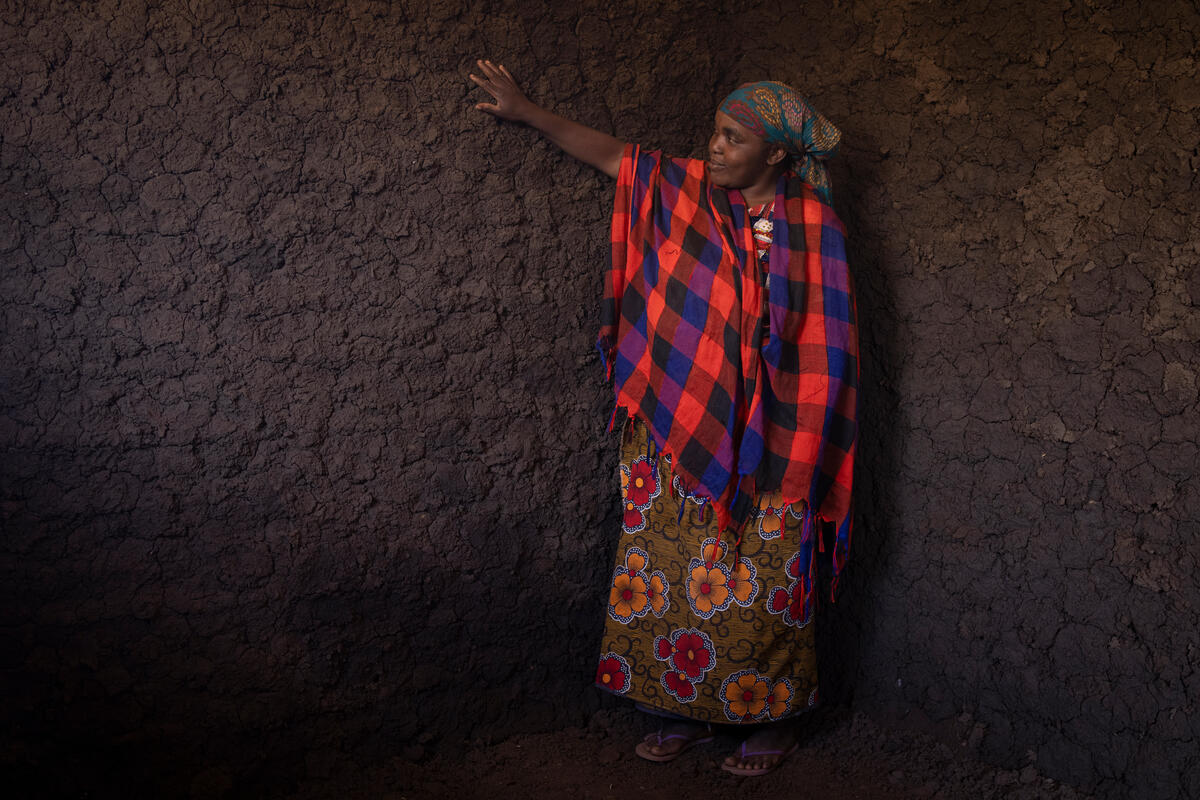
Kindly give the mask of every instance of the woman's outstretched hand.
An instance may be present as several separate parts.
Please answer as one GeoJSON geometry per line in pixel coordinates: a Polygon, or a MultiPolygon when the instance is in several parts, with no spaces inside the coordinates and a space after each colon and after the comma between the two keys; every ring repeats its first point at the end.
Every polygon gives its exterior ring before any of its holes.
{"type": "Polygon", "coordinates": [[[470,79],[491,94],[495,102],[491,103],[482,102],[475,105],[475,109],[492,114],[503,119],[523,122],[528,121],[530,111],[538,107],[526,97],[512,76],[503,65],[497,65],[487,60],[477,60],[477,65],[483,77],[478,76],[473,73],[469,75],[470,79]]]}
{"type": "Polygon", "coordinates": [[[481,76],[469,74],[470,79],[492,95],[494,103],[476,103],[475,109],[489,113],[502,119],[521,122],[531,126],[568,154],[594,167],[610,177],[617,177],[626,144],[610,135],[552,113],[527,98],[506,68],[487,60],[476,60],[481,76]]]}

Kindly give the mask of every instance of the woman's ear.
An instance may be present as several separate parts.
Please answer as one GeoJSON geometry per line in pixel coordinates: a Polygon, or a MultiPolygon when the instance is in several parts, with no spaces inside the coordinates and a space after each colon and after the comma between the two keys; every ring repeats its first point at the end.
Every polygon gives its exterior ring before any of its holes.
{"type": "Polygon", "coordinates": [[[787,158],[787,151],[782,147],[778,145],[772,144],[769,148],[767,159],[767,163],[772,166],[778,165],[787,158]]]}

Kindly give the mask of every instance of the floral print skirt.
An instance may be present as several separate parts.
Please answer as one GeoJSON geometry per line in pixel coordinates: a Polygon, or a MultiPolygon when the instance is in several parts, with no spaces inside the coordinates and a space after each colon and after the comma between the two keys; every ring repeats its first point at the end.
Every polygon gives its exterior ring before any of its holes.
{"type": "Polygon", "coordinates": [[[773,721],[808,709],[818,701],[814,627],[798,600],[800,511],[781,506],[769,495],[756,499],[757,517],[747,524],[736,552],[733,537],[720,535],[711,508],[687,493],[672,474],[669,454],[660,457],[648,443],[648,431],[640,421],[627,421],[621,451],[620,478],[624,512],[596,680],[597,686],[656,710],[701,721],[735,724],[773,721]]]}

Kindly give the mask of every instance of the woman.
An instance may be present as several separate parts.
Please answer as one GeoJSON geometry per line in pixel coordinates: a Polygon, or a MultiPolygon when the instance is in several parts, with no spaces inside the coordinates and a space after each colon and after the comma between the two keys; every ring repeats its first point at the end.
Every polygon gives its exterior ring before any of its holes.
{"type": "Polygon", "coordinates": [[[552,113],[529,101],[505,67],[481,60],[472,79],[494,99],[475,108],[537,129],[564,151],[618,180],[612,226],[613,262],[606,288],[599,345],[616,389],[616,407],[626,411],[620,469],[624,514],[596,683],[666,720],[635,749],[642,758],[665,762],[712,738],[712,723],[757,726],[722,768],[739,775],[761,775],[773,769],[798,746],[792,717],[816,704],[817,681],[812,619],[816,553],[824,549],[823,526],[834,528],[834,587],[849,544],[851,478],[856,436],[857,344],[853,295],[845,259],[843,229],[830,205],[830,189],[822,161],[835,151],[841,134],[790,87],[770,81],[744,85],[720,103],[706,160],[666,158],[552,113]]]}

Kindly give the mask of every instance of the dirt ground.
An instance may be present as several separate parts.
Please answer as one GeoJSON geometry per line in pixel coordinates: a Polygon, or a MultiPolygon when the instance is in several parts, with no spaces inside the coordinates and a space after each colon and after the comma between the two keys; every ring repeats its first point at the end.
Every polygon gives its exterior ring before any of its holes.
{"type": "Polygon", "coordinates": [[[292,797],[298,800],[333,798],[381,798],[392,800],[542,798],[617,799],[632,795],[673,799],[712,796],[715,790],[724,798],[823,798],[827,800],[985,800],[989,798],[1028,800],[1085,800],[1089,795],[1040,775],[1031,765],[1021,770],[1001,770],[970,758],[971,741],[948,742],[898,727],[884,727],[865,716],[836,710],[820,712],[805,723],[805,745],[770,776],[741,779],[719,770],[720,761],[737,746],[738,739],[726,732],[711,743],[693,749],[671,764],[652,764],[633,755],[633,745],[651,721],[631,710],[603,710],[588,725],[550,733],[518,736],[493,744],[478,743],[459,754],[422,759],[416,750],[376,768],[307,781],[292,797]]]}

